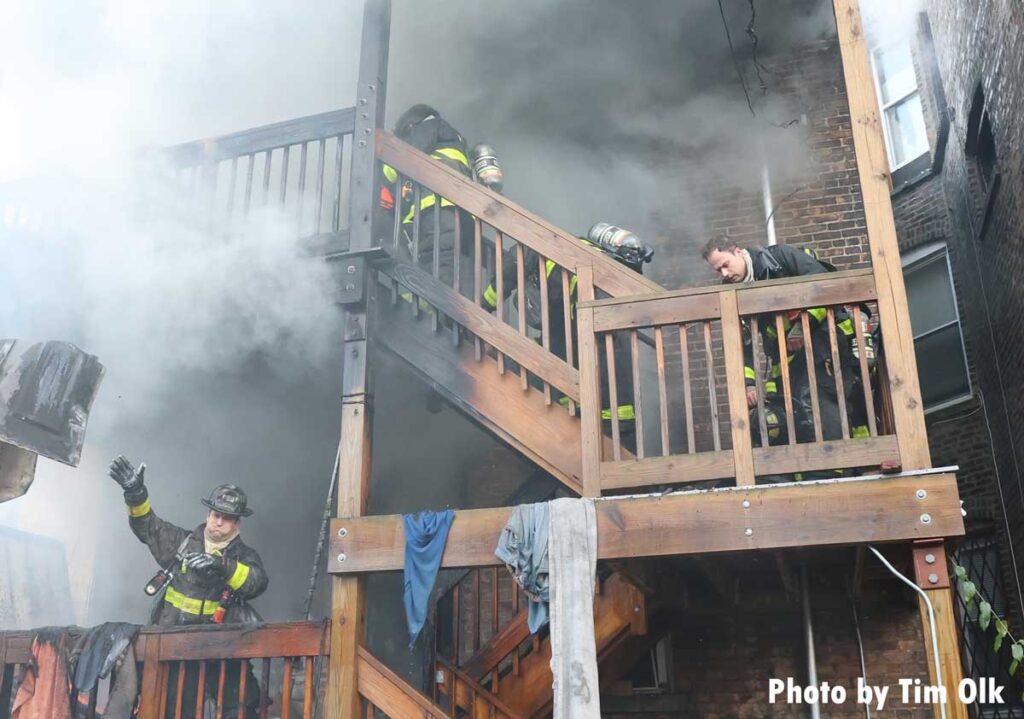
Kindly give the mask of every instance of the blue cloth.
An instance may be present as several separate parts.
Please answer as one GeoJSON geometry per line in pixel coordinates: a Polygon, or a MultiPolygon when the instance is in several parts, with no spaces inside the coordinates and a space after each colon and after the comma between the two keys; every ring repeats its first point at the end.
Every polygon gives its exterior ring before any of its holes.
{"type": "Polygon", "coordinates": [[[403,596],[410,639],[411,649],[426,622],[430,598],[439,568],[454,513],[451,508],[439,512],[424,510],[414,515],[408,514],[402,515],[406,541],[404,564],[404,591],[403,596]]]}
{"type": "Polygon", "coordinates": [[[547,502],[517,506],[513,511],[499,538],[495,554],[508,568],[516,582],[523,588],[528,598],[528,625],[531,633],[535,633],[548,623],[549,607],[549,575],[548,558],[549,514],[547,502]]]}

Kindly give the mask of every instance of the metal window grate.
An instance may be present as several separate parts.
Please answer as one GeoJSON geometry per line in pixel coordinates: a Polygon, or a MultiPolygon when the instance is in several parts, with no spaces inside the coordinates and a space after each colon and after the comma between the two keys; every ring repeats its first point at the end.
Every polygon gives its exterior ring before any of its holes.
{"type": "MultiPolygon", "coordinates": [[[[999,652],[993,651],[995,632],[993,626],[983,631],[978,624],[977,599],[968,607],[959,592],[954,592],[957,618],[961,632],[961,656],[965,676],[977,680],[993,676],[999,685],[1007,687],[1003,690],[1004,704],[980,704],[968,707],[973,719],[1024,719],[1024,702],[1021,695],[1022,681],[1010,678],[1009,667],[1012,661],[1009,638],[1005,641],[999,652]]],[[[995,615],[1002,617],[1006,615],[1006,600],[1002,585],[997,540],[992,533],[968,538],[959,546],[952,559],[966,569],[969,580],[975,583],[980,594],[990,601],[995,615]]]]}

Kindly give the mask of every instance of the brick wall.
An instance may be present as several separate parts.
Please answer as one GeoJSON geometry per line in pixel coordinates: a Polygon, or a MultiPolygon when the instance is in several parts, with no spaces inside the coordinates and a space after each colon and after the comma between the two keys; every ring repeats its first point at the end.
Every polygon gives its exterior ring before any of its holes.
{"type": "Polygon", "coordinates": [[[896,193],[892,201],[902,250],[937,241],[947,242],[963,326],[974,400],[927,417],[934,464],[959,464],[959,487],[968,512],[968,532],[993,532],[1000,539],[1004,584],[1011,599],[1011,613],[1019,623],[1021,608],[1017,576],[1024,553],[1024,495],[1021,472],[1024,447],[1024,325],[1021,321],[1024,299],[1021,274],[1024,269],[1024,208],[1020,199],[1024,185],[1024,132],[1018,119],[1024,109],[1024,43],[1020,31],[1024,10],[1010,3],[963,3],[952,0],[931,0],[926,3],[927,17],[915,44],[918,76],[933,152],[937,152],[937,173],[896,193]],[[996,144],[996,170],[1002,178],[983,237],[975,199],[972,195],[972,161],[965,152],[967,122],[975,90],[981,84],[996,144]],[[944,147],[938,142],[943,116],[949,119],[949,135],[944,147]]]}

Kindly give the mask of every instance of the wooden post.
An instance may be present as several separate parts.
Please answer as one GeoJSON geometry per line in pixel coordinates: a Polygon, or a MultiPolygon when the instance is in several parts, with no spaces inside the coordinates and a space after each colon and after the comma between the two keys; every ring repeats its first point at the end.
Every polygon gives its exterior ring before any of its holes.
{"type": "Polygon", "coordinates": [[[143,656],[143,673],[141,678],[139,719],[160,719],[160,708],[163,698],[160,688],[160,634],[150,634],[145,636],[145,646],[143,656]]]}
{"type": "Polygon", "coordinates": [[[931,466],[910,320],[890,196],[890,177],[875,88],[858,0],[833,0],[850,113],[854,145],[876,288],[893,414],[902,463],[904,469],[919,469],[931,466]]]}
{"type": "Polygon", "coordinates": [[[751,486],[755,484],[751,433],[744,380],[743,340],[736,291],[721,292],[720,299],[725,367],[725,377],[729,409],[729,414],[736,483],[739,486],[751,486]]]}
{"type": "MultiPolygon", "coordinates": [[[[365,279],[367,306],[347,308],[344,339],[343,387],[336,515],[340,518],[357,517],[366,514],[372,465],[371,435],[372,431],[372,376],[368,360],[370,321],[376,282],[369,273],[365,279]]],[[[350,251],[367,250],[376,245],[372,227],[376,171],[374,131],[383,125],[385,103],[391,5],[389,0],[365,0],[359,78],[358,83],[351,183],[350,251]]],[[[358,652],[366,637],[366,585],[364,576],[337,576],[332,579],[331,618],[331,648],[325,716],[335,719],[356,719],[360,712],[357,672],[358,652]]]]}
{"type": "MultiPolygon", "coordinates": [[[[916,584],[927,594],[932,605],[941,669],[941,683],[946,688],[947,701],[945,706],[947,719],[968,719],[967,707],[958,699],[957,689],[963,676],[952,594],[943,540],[925,540],[914,543],[913,552],[916,584]]],[[[927,604],[919,596],[919,606],[929,671],[930,684],[934,686],[939,683],[933,660],[931,625],[927,604]]],[[[936,704],[933,709],[935,718],[941,716],[939,708],[936,704]]]]}
{"type": "MultiPolygon", "coordinates": [[[[593,307],[577,307],[579,362],[582,471],[583,496],[596,497],[601,495],[600,466],[603,440],[601,413],[601,402],[599,351],[594,329],[593,307]]],[[[576,269],[577,279],[577,301],[594,300],[593,269],[589,266],[581,266],[576,269]]]]}

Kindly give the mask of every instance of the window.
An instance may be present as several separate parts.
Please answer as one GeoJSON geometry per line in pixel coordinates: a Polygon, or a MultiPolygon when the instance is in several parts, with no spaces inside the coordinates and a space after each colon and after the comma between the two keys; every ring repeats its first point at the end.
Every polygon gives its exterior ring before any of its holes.
{"type": "Polygon", "coordinates": [[[905,40],[873,51],[872,59],[877,92],[883,118],[883,127],[890,167],[893,173],[928,154],[930,150],[919,88],[909,41],[905,40]]]}
{"type": "Polygon", "coordinates": [[[953,284],[947,249],[944,243],[937,243],[914,250],[903,257],[903,268],[923,401],[926,411],[935,410],[971,395],[962,331],[953,284]]]}
{"type": "Polygon", "coordinates": [[[996,169],[997,159],[995,142],[986,106],[983,88],[979,85],[975,91],[967,121],[965,153],[967,159],[968,185],[971,199],[975,239],[983,239],[993,204],[1000,182],[1000,175],[996,169]]]}

